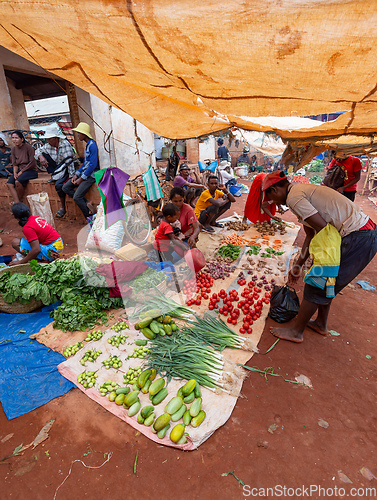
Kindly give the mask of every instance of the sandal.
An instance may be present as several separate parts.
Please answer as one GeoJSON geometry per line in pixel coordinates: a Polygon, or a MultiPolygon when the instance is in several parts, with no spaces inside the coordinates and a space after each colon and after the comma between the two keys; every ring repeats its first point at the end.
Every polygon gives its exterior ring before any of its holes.
{"type": "Polygon", "coordinates": [[[60,218],[64,217],[64,216],[66,213],[67,212],[63,209],[59,209],[57,213],[54,215],[58,218],[60,218]]]}
{"type": "Polygon", "coordinates": [[[216,232],[215,231],[211,226],[203,226],[202,230],[205,232],[212,233],[216,232]]]}
{"type": "Polygon", "coordinates": [[[211,226],[219,228],[223,228],[224,226],[223,224],[216,222],[212,224],[211,225],[211,226]]]}

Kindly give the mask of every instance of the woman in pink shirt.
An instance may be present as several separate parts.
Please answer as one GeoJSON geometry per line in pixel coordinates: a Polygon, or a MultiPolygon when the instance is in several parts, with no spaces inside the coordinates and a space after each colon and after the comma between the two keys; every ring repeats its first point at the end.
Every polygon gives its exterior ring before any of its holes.
{"type": "Polygon", "coordinates": [[[200,227],[196,216],[192,207],[186,203],[184,203],[184,196],[185,194],[183,189],[179,187],[174,187],[170,193],[170,200],[173,204],[177,206],[180,212],[178,221],[179,220],[181,227],[181,231],[184,236],[183,241],[187,243],[190,248],[196,247],[196,243],[200,231],[200,227]]]}

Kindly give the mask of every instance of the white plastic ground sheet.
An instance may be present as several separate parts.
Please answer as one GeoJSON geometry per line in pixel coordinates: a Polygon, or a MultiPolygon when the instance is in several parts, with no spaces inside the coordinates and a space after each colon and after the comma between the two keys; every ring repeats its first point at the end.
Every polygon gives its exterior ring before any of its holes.
{"type": "MultiPolygon", "coordinates": [[[[143,366],[143,359],[127,357],[138,347],[133,342],[137,339],[145,339],[142,333],[131,328],[119,333],[129,336],[125,344],[120,344],[119,348],[108,343],[108,339],[117,333],[109,327],[100,341],[84,342],[84,347],[73,356],[58,366],[60,373],[74,383],[89,397],[155,442],[185,450],[193,450],[197,448],[228,420],[240,394],[243,381],[247,373],[236,363],[245,364],[254,354],[253,350],[227,349],[221,353],[225,362],[223,375],[221,381],[228,390],[210,390],[202,387],[203,409],[206,413],[206,418],[199,427],[185,426],[188,437],[187,443],[178,445],[171,441],[169,436],[170,432],[177,423],[182,423],[182,419],[177,422],[170,422],[170,428],[162,440],[152,432],[152,427],[137,423],[137,415],[129,418],[128,410],[109,401],[107,396],[103,397],[98,390],[103,383],[110,380],[124,387],[123,376],[130,367],[143,366]],[[84,371],[97,371],[96,385],[88,390],[77,382],[77,376],[84,371]],[[123,364],[120,369],[105,369],[101,363],[112,355],[116,355],[121,358],[123,364]],[[102,354],[93,363],[87,361],[84,368],[80,361],[86,351],[91,349],[101,350],[102,354]]],[[[299,231],[299,226],[286,227],[287,234],[283,235],[270,236],[271,244],[275,238],[281,239],[283,255],[265,259],[253,255],[253,273],[259,276],[266,275],[267,279],[275,278],[276,284],[283,284],[292,255],[293,244],[299,231]],[[257,265],[262,260],[262,267],[257,265]]],[[[244,265],[248,263],[246,251],[248,247],[243,247],[239,260],[235,262],[236,268],[229,278],[222,280],[215,280],[211,293],[218,292],[221,288],[228,290],[239,287],[236,283],[240,269],[245,272],[244,265]]],[[[265,305],[258,320],[254,321],[252,334],[242,336],[248,339],[249,349],[256,349],[264,328],[269,306],[265,305]]],[[[168,396],[155,409],[156,418],[162,414],[167,403],[176,395],[178,390],[187,381],[172,379],[167,386],[168,396]]],[[[200,243],[209,249],[210,241],[218,248],[225,231],[221,234],[211,235],[201,235],[200,243]]],[[[262,244],[263,239],[254,228],[240,234],[248,238],[251,238],[262,245],[262,250],[269,245],[262,244]]],[[[201,316],[208,311],[207,300],[200,306],[190,306],[201,316]]],[[[139,393],[141,408],[151,403],[147,394],[139,393]]],[[[238,333],[240,322],[235,326],[227,323],[228,326],[238,333]]],[[[178,301],[178,295],[172,296],[178,301]]],[[[39,337],[39,341],[44,341],[43,337],[39,337]]],[[[233,233],[227,230],[226,234],[233,233]]]]}

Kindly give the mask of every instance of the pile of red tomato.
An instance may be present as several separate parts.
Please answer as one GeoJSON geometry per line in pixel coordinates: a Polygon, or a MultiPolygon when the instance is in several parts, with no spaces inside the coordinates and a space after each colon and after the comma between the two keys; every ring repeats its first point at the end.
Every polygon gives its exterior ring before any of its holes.
{"type": "Polygon", "coordinates": [[[196,274],[196,278],[194,278],[188,281],[185,279],[184,284],[182,291],[187,297],[186,304],[189,306],[194,305],[201,305],[201,299],[205,300],[209,298],[213,284],[213,278],[209,274],[200,272],[196,274]],[[195,293],[197,294],[196,298],[192,297],[195,293]]]}
{"type": "Polygon", "coordinates": [[[242,279],[238,279],[238,284],[245,287],[238,290],[232,289],[227,294],[223,288],[218,294],[214,293],[210,295],[211,289],[214,280],[209,274],[203,273],[197,273],[196,278],[184,282],[183,292],[187,297],[186,303],[188,306],[195,305],[201,305],[201,301],[209,299],[208,310],[218,309],[219,314],[227,318],[227,322],[233,325],[237,325],[241,312],[244,316],[242,325],[238,331],[242,334],[246,333],[251,334],[253,322],[257,320],[261,315],[262,308],[265,304],[269,304],[271,295],[270,291],[265,291],[262,297],[263,291],[253,280],[246,284],[246,280],[242,279]],[[223,305],[219,304],[222,299],[223,305]],[[239,290],[241,292],[239,297],[239,290]]]}

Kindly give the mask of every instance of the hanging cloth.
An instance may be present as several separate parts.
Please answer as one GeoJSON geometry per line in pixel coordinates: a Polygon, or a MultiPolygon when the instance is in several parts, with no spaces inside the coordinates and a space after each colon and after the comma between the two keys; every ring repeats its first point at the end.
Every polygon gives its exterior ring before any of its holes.
{"type": "Polygon", "coordinates": [[[148,171],[142,175],[143,182],[146,190],[146,195],[147,201],[154,201],[163,198],[163,193],[157,177],[155,171],[150,164],[148,171]]]}
{"type": "Polygon", "coordinates": [[[125,220],[125,212],[123,198],[123,191],[130,176],[121,170],[115,167],[106,168],[102,175],[96,176],[97,173],[102,172],[102,169],[95,174],[98,187],[104,208],[105,218],[105,227],[106,229],[119,220],[125,220]]]}

